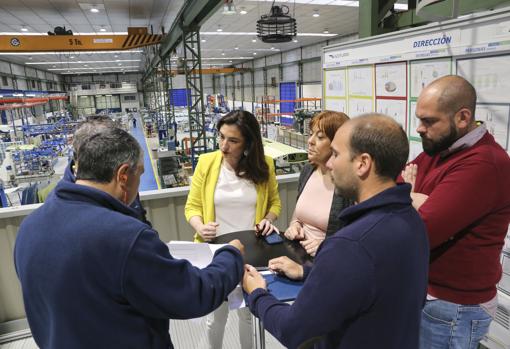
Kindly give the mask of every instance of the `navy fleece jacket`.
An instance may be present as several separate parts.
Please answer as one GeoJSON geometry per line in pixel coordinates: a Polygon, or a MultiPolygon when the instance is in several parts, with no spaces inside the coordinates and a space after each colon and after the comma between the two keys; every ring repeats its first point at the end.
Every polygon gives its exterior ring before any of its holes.
{"type": "Polygon", "coordinates": [[[22,222],[15,244],[15,265],[21,284],[28,321],[38,347],[55,349],[104,348],[173,348],[169,334],[169,319],[183,319],[197,317],[207,314],[220,305],[239,282],[243,274],[243,260],[238,250],[230,246],[218,250],[211,264],[202,270],[194,267],[187,261],[173,259],[166,245],[158,238],[158,233],[136,218],[136,212],[103,191],[61,180],[53,193],[43,205],[22,222]]]}
{"type": "Polygon", "coordinates": [[[347,349],[362,348],[409,349],[418,347],[419,327],[422,307],[426,296],[429,248],[424,224],[411,204],[409,185],[405,184],[390,188],[359,204],[345,209],[340,215],[347,225],[323,242],[305,280],[304,285],[294,303],[290,305],[278,301],[263,289],[256,289],[248,298],[251,311],[263,321],[264,327],[288,348],[296,348],[306,342],[316,340],[315,348],[338,348],[347,349]]]}

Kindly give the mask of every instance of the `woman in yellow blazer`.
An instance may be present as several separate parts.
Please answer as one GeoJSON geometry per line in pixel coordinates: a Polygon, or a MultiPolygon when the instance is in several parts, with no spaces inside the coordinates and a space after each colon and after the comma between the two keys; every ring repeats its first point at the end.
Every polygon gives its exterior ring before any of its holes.
{"type": "MultiPolygon", "coordinates": [[[[281,207],[273,160],[264,156],[260,127],[256,119],[251,113],[244,111],[233,111],[220,119],[217,126],[219,134],[220,150],[210,153],[201,155],[191,181],[191,186],[185,208],[186,219],[196,231],[195,242],[210,242],[217,236],[235,231],[252,230],[257,225],[264,236],[277,228],[272,224],[281,211],[281,207]]],[[[228,315],[228,309],[225,303],[207,317],[207,333],[209,341],[209,348],[221,348],[224,330],[228,315]]],[[[251,315],[246,308],[239,311],[239,329],[242,349],[252,348],[251,315]]]]}

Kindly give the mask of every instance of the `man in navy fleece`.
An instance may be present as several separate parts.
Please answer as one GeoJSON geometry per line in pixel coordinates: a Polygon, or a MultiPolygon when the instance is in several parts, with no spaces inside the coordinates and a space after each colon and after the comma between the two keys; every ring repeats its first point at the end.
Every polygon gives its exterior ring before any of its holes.
{"type": "MultiPolygon", "coordinates": [[[[76,173],[76,165],[78,153],[81,146],[89,137],[106,129],[116,127],[115,124],[111,118],[105,115],[92,115],[86,118],[87,120],[79,124],[73,135],[73,158],[69,163],[64,172],[63,180],[69,181],[74,183],[76,180],[75,171],[76,173]]],[[[138,193],[130,207],[134,209],[137,213],[137,217],[143,222],[151,226],[151,224],[146,217],[146,212],[142,205],[139,195],[138,193]]]]}
{"type": "Polygon", "coordinates": [[[243,273],[242,244],[237,240],[218,250],[209,266],[200,270],[185,260],[176,260],[170,254],[167,246],[160,240],[156,231],[138,219],[136,212],[129,206],[137,195],[140,176],[143,172],[142,152],[136,140],[124,130],[109,128],[93,135],[79,148],[76,182],[60,181],[45,203],[22,222],[17,236],[14,253],[16,270],[21,282],[27,318],[35,341],[40,348],[62,349],[99,348],[167,349],[173,347],[169,334],[169,319],[184,319],[202,316],[217,308],[240,281],[243,273]]]}
{"type": "MultiPolygon", "coordinates": [[[[412,206],[410,195],[411,186],[406,184],[396,185],[395,180],[407,160],[409,148],[405,132],[394,120],[379,114],[368,114],[351,120],[339,128],[331,144],[332,155],[327,164],[338,192],[342,197],[354,200],[357,204],[342,211],[339,216],[347,225],[324,241],[318,251],[313,266],[304,265],[300,273],[286,275],[298,279],[304,279],[304,284],[293,305],[280,302],[267,292],[264,278],[252,267],[247,265],[243,283],[244,290],[249,294],[248,301],[251,311],[262,320],[265,328],[287,347],[292,348],[308,345],[317,348],[358,348],[413,349],[418,347],[420,317],[426,294],[429,253],[429,248],[424,224],[412,206]]],[[[269,268],[279,272],[285,272],[277,263],[269,268]]]]}

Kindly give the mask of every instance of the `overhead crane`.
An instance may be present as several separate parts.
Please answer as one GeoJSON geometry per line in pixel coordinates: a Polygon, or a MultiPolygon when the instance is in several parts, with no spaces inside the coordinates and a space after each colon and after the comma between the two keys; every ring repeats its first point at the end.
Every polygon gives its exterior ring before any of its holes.
{"type": "Polygon", "coordinates": [[[101,51],[126,50],[160,43],[163,37],[163,34],[148,34],[147,28],[139,27],[129,27],[127,35],[120,35],[116,34],[108,35],[24,35],[0,35],[0,52],[46,52],[57,51],[61,52],[76,51],[101,51]]]}

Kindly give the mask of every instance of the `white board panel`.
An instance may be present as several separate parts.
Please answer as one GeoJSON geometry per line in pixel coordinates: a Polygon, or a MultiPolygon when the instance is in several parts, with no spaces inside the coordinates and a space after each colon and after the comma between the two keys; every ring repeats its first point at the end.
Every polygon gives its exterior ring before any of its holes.
{"type": "Polygon", "coordinates": [[[410,141],[409,144],[410,149],[409,150],[409,154],[408,161],[411,161],[415,159],[419,154],[423,152],[422,142],[412,141],[410,141]]]}
{"type": "Polygon", "coordinates": [[[372,100],[368,99],[350,98],[349,101],[349,107],[348,114],[351,118],[367,113],[372,112],[374,111],[373,107],[373,103],[372,100]]]}
{"type": "Polygon", "coordinates": [[[416,131],[417,128],[419,124],[419,120],[416,116],[416,108],[417,102],[411,100],[410,104],[410,108],[408,120],[409,120],[409,136],[411,137],[415,137],[419,138],[420,136],[416,131]]]}
{"type": "Polygon", "coordinates": [[[345,74],[345,69],[340,70],[333,70],[325,72],[325,97],[346,97],[345,74]]]}
{"type": "Polygon", "coordinates": [[[504,149],[508,150],[508,133],[510,109],[510,105],[477,104],[476,108],[475,113],[476,120],[483,121],[486,126],[488,131],[493,135],[495,139],[504,149]]]}
{"type": "Polygon", "coordinates": [[[398,62],[400,63],[382,64],[376,65],[375,69],[376,73],[376,96],[399,97],[407,97],[407,66],[405,62],[398,62]]]}
{"type": "Polygon", "coordinates": [[[415,97],[417,98],[425,86],[426,86],[431,82],[442,76],[451,74],[451,61],[448,57],[448,59],[435,60],[417,61],[412,61],[410,67],[410,79],[409,79],[411,86],[410,93],[410,97],[415,97]]]}
{"type": "Polygon", "coordinates": [[[405,131],[407,130],[407,124],[406,111],[407,105],[406,100],[377,99],[376,104],[376,109],[378,113],[384,114],[393,118],[396,122],[400,124],[405,131]]]}
{"type": "Polygon", "coordinates": [[[502,55],[504,56],[488,57],[475,59],[457,60],[457,74],[464,77],[473,84],[477,92],[478,102],[487,103],[508,103],[510,94],[510,55],[502,55]]]}
{"type": "Polygon", "coordinates": [[[324,110],[328,110],[342,112],[347,113],[346,108],[346,100],[344,99],[325,99],[325,106],[324,110]]]}
{"type": "Polygon", "coordinates": [[[349,95],[356,96],[362,96],[369,97],[373,96],[373,66],[362,66],[358,67],[353,67],[348,69],[348,77],[349,95]]]}

